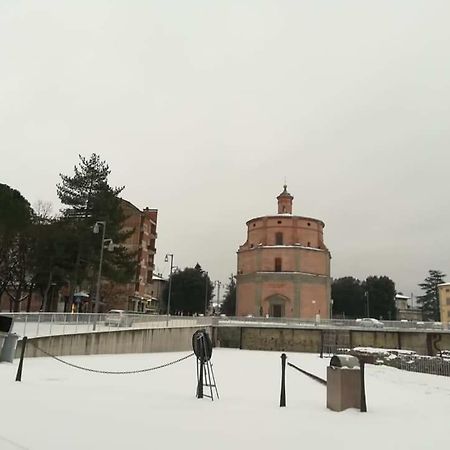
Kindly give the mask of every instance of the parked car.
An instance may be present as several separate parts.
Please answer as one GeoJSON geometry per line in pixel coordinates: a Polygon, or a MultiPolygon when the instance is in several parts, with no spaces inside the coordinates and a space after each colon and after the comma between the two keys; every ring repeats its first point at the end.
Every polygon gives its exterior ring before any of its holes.
{"type": "Polygon", "coordinates": [[[132,326],[133,322],[133,318],[127,315],[126,311],[122,310],[110,310],[105,317],[105,325],[107,326],[128,327],[132,326]]]}
{"type": "Polygon", "coordinates": [[[382,328],[384,327],[384,323],[374,318],[360,318],[362,319],[357,319],[356,321],[359,327],[360,326],[365,327],[382,328]]]}

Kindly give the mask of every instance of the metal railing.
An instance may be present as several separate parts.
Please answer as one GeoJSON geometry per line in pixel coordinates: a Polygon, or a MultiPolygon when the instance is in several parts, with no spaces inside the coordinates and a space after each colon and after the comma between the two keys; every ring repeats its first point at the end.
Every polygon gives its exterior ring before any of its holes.
{"type": "Polygon", "coordinates": [[[450,330],[449,326],[440,322],[406,321],[402,320],[398,321],[391,321],[385,320],[372,323],[366,322],[360,319],[325,319],[321,318],[313,319],[262,317],[245,316],[247,317],[224,317],[220,316],[217,323],[221,326],[240,326],[238,325],[253,326],[277,327],[322,328],[363,329],[368,330],[425,330],[448,331],[450,330]]]}
{"type": "Polygon", "coordinates": [[[71,334],[98,331],[106,331],[127,328],[145,328],[149,329],[171,327],[207,326],[216,325],[221,327],[234,326],[295,328],[310,328],[348,330],[352,329],[397,331],[406,330],[417,331],[421,330],[436,331],[450,331],[447,324],[438,322],[396,321],[384,321],[377,325],[367,324],[358,320],[330,319],[308,319],[264,317],[189,316],[174,316],[139,314],[124,314],[119,317],[113,317],[109,314],[73,313],[12,313],[2,312],[14,318],[13,332],[31,337],[49,335],[71,334]]]}
{"type": "Polygon", "coordinates": [[[94,332],[114,331],[120,329],[128,329],[132,328],[151,329],[174,327],[208,326],[212,324],[213,317],[189,316],[169,316],[168,319],[166,315],[126,314],[118,317],[107,314],[81,313],[1,313],[13,317],[13,332],[21,336],[33,337],[72,334],[94,332]]]}

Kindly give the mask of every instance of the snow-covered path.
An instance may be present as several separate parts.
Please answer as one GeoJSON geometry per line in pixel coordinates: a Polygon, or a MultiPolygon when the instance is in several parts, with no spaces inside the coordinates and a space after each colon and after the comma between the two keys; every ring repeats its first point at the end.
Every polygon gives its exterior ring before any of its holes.
{"type": "MultiPolygon", "coordinates": [[[[287,368],[287,408],[279,408],[280,370],[280,353],[216,349],[212,355],[220,399],[212,402],[208,399],[195,399],[195,359],[191,358],[168,368],[137,375],[101,375],[77,370],[61,364],[50,358],[31,358],[25,360],[22,383],[14,382],[18,362],[0,364],[1,415],[0,426],[0,450],[27,449],[33,450],[113,449],[259,449],[263,450],[304,448],[325,449],[443,449],[448,447],[448,422],[450,415],[450,378],[399,371],[392,368],[368,366],[366,381],[369,413],[364,414],[352,409],[337,414],[326,409],[326,388],[292,369],[287,368]]],[[[110,370],[130,370],[154,366],[179,358],[187,353],[155,353],[151,354],[65,357],[68,361],[89,367],[110,370]]],[[[288,353],[288,361],[325,378],[328,360],[310,354],[288,353]]]]}

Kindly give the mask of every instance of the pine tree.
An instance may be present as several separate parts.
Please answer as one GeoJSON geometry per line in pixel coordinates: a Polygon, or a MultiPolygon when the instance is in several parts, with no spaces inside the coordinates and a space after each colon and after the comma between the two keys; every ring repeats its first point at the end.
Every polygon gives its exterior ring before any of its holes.
{"type": "Polygon", "coordinates": [[[102,276],[110,280],[120,283],[132,282],[135,266],[135,255],[129,253],[125,247],[121,245],[132,232],[122,232],[123,224],[125,219],[118,195],[123,191],[124,187],[111,187],[108,182],[110,171],[108,164],[100,159],[99,155],[92,154],[89,159],[79,155],[80,160],[79,166],[75,166],[73,176],[60,174],[61,182],[57,186],[57,194],[61,201],[66,207],[62,210],[63,218],[78,238],[78,247],[75,260],[70,274],[71,296],[76,287],[84,285],[92,290],[98,265],[99,251],[101,243],[101,233],[94,234],[93,229],[96,222],[106,222],[106,238],[113,240],[115,247],[114,252],[104,252],[104,258],[102,268],[102,276]]]}
{"type": "Polygon", "coordinates": [[[225,314],[228,316],[234,316],[236,313],[236,283],[235,278],[232,273],[229,278],[229,281],[226,287],[225,297],[221,307],[221,313],[225,314]]]}
{"type": "Polygon", "coordinates": [[[438,270],[429,270],[429,275],[425,278],[424,282],[420,283],[419,286],[425,293],[425,294],[417,298],[420,305],[421,305],[424,318],[430,320],[438,321],[440,318],[439,297],[438,292],[438,285],[445,282],[445,274],[438,270]]]}
{"type": "Polygon", "coordinates": [[[99,155],[93,153],[89,159],[79,155],[80,160],[79,167],[74,166],[74,176],[60,175],[62,182],[57,185],[57,194],[60,199],[61,203],[68,207],[63,211],[66,216],[77,217],[88,217],[99,207],[98,202],[99,198],[110,192],[115,198],[123,191],[124,187],[119,187],[113,188],[108,185],[108,177],[111,172],[107,163],[101,160],[99,155]]]}

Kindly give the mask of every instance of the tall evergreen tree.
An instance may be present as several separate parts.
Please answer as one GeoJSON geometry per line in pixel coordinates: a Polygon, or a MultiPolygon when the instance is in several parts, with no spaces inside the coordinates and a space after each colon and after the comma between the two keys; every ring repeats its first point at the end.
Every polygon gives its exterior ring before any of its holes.
{"type": "Polygon", "coordinates": [[[438,292],[438,285],[445,282],[445,274],[438,270],[429,270],[429,275],[425,278],[424,282],[420,283],[419,286],[425,293],[417,298],[420,305],[421,305],[424,318],[430,320],[439,321],[440,319],[439,297],[438,292]]]}
{"type": "Polygon", "coordinates": [[[89,159],[81,156],[79,166],[75,166],[73,176],[60,174],[62,182],[57,185],[57,192],[58,196],[65,207],[62,212],[65,220],[69,223],[78,239],[78,246],[74,263],[70,275],[71,296],[77,287],[82,287],[94,289],[100,251],[102,233],[94,234],[93,229],[96,222],[106,222],[106,238],[112,239],[115,245],[115,252],[104,252],[102,275],[112,281],[121,283],[130,282],[135,274],[135,259],[136,255],[130,254],[122,244],[132,231],[123,232],[124,213],[120,205],[121,200],[118,196],[125,187],[110,187],[108,180],[110,170],[108,164],[100,159],[99,155],[92,154],[89,159]]]}
{"type": "Polygon", "coordinates": [[[343,316],[347,318],[357,318],[365,315],[363,297],[364,293],[361,281],[351,276],[347,276],[333,280],[331,290],[331,296],[333,300],[333,316],[343,316]]]}
{"type": "Polygon", "coordinates": [[[16,190],[4,184],[0,184],[0,296],[6,291],[10,299],[10,309],[18,310],[21,302],[28,298],[29,294],[28,286],[29,284],[29,265],[30,243],[29,234],[32,221],[32,210],[28,201],[16,190]]]}
{"type": "MultiPolygon", "coordinates": [[[[171,280],[171,291],[170,314],[177,314],[190,315],[197,314],[204,314],[205,310],[205,304],[207,310],[213,295],[213,286],[207,273],[200,268],[202,267],[198,264],[193,268],[188,267],[183,270],[178,270],[172,273],[171,280]]],[[[163,297],[165,305],[168,305],[169,283],[165,287],[163,297]]]]}
{"type": "Polygon", "coordinates": [[[363,287],[365,295],[365,305],[369,312],[366,311],[367,316],[381,319],[394,320],[396,319],[396,315],[395,296],[396,292],[395,288],[395,284],[393,280],[386,276],[368,276],[363,284],[363,287]]]}
{"type": "Polygon", "coordinates": [[[224,300],[221,306],[221,313],[225,314],[228,316],[234,316],[236,313],[236,283],[235,278],[232,273],[229,278],[229,281],[226,287],[225,295],[224,300]]]}

